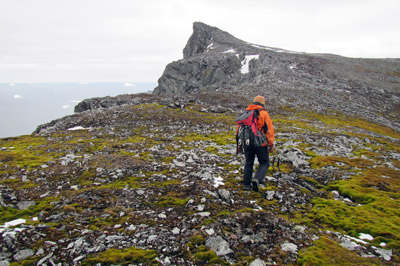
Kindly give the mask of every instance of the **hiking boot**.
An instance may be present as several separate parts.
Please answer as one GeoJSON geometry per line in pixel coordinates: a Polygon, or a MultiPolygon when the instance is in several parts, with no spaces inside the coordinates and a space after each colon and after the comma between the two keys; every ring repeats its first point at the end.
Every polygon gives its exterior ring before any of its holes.
{"type": "Polygon", "coordinates": [[[247,191],[252,189],[252,186],[250,185],[244,185],[244,190],[246,190],[247,191]]]}
{"type": "Polygon", "coordinates": [[[257,179],[253,179],[252,184],[253,191],[258,192],[259,190],[259,180],[257,179]]]}
{"type": "Polygon", "coordinates": [[[266,183],[263,181],[259,181],[259,188],[265,189],[266,187],[266,183]]]}

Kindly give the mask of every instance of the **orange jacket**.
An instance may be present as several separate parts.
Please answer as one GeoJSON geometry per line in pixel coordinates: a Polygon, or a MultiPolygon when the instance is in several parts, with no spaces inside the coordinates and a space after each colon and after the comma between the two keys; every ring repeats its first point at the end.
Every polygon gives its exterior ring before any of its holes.
{"type": "Polygon", "coordinates": [[[274,128],[272,122],[268,113],[261,105],[256,104],[252,104],[248,106],[246,110],[248,111],[253,110],[261,110],[259,113],[257,125],[258,128],[261,132],[266,122],[268,129],[268,130],[265,135],[266,135],[268,141],[268,145],[273,145],[274,143],[274,128]]]}

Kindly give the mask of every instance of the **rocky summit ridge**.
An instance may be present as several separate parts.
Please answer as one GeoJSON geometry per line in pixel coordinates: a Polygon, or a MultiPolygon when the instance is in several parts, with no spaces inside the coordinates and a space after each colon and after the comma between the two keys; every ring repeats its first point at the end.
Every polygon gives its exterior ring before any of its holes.
{"type": "Polygon", "coordinates": [[[352,59],[331,55],[309,55],[250,45],[217,28],[195,22],[193,34],[184,49],[184,59],[169,64],[153,94],[139,94],[87,99],[75,106],[76,113],[41,125],[30,135],[0,139],[0,265],[252,265],[400,265],[400,134],[398,130],[398,59],[352,59]],[[267,95],[267,108],[275,125],[277,151],[271,155],[271,165],[266,180],[268,185],[259,192],[242,190],[243,155],[236,155],[234,119],[258,93],[267,95]],[[370,71],[371,77],[357,72],[351,73],[359,65],[370,71]]]}

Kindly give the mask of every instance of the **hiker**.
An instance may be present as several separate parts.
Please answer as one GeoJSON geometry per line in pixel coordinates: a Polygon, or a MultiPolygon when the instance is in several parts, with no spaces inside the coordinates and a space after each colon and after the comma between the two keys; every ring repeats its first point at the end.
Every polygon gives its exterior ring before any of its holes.
{"type": "Polygon", "coordinates": [[[274,130],[272,122],[268,113],[264,108],[265,102],[265,98],[262,96],[256,96],[253,103],[247,107],[246,111],[254,110],[258,110],[258,114],[257,121],[256,125],[258,130],[265,134],[267,143],[263,143],[261,147],[253,147],[251,146],[244,149],[245,158],[244,177],[243,181],[245,190],[249,190],[253,188],[254,191],[259,191],[259,186],[264,188],[266,184],[264,180],[267,173],[269,166],[269,153],[273,152],[275,148],[274,141],[274,130]],[[255,157],[256,154],[259,162],[259,166],[253,179],[252,178],[255,157]]]}

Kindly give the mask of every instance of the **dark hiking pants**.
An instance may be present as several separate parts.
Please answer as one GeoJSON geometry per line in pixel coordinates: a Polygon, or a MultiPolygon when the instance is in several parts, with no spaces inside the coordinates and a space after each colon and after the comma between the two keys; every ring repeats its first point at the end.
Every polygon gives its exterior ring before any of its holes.
{"type": "Polygon", "coordinates": [[[245,151],[245,156],[246,160],[244,170],[244,185],[246,186],[251,184],[253,170],[255,158],[256,154],[259,162],[259,166],[256,173],[254,178],[259,180],[260,183],[264,183],[264,179],[268,170],[269,166],[269,157],[268,148],[266,147],[259,147],[255,148],[250,148],[245,151]]]}

